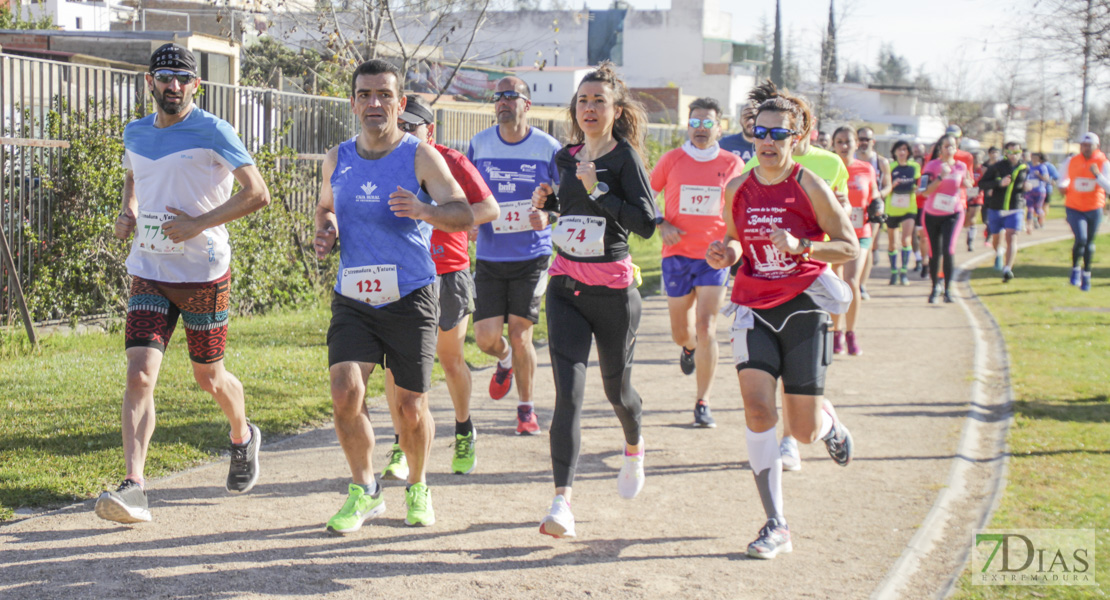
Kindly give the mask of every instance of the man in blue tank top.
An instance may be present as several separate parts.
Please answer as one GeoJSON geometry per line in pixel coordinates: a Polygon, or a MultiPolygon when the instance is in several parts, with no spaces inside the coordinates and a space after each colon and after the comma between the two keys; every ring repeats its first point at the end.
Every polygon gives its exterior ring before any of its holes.
{"type": "Polygon", "coordinates": [[[476,250],[474,331],[476,343],[483,352],[499,360],[489,386],[490,397],[496,400],[505,397],[513,386],[514,376],[518,395],[517,435],[537,435],[540,429],[532,401],[533,378],[537,363],[532,337],[533,325],[538,322],[540,302],[546,289],[546,273],[552,252],[550,224],[553,214],[531,209],[531,195],[538,185],[559,183],[554,157],[560,149],[559,141],[526,122],[530,105],[528,84],[516,77],[505,77],[498,82],[493,95],[497,124],[476,134],[471,141],[467,156],[478,169],[499,204],[500,217],[478,228],[476,250]],[[502,335],[507,322],[508,340],[502,335]]]}
{"type": "Polygon", "coordinates": [[[435,519],[425,475],[427,458],[434,435],[434,423],[426,401],[434,358],[439,304],[434,290],[435,266],[428,248],[432,227],[448,232],[469,230],[474,217],[458,184],[454,181],[442,156],[431,147],[397,128],[398,118],[405,106],[399,69],[384,61],[372,60],[359,65],[352,78],[351,109],[361,123],[359,134],[329,151],[323,163],[323,180],[315,215],[317,256],[324,259],[341,236],[340,262],[327,340],[336,433],[353,475],[346,504],[326,525],[329,532],[340,535],[357,531],[365,520],[385,512],[384,496],[372,469],[373,431],[365,403],[366,382],[375,365],[389,364],[397,391],[389,407],[410,467],[406,497],[406,525],[431,526],[435,519]]]}
{"type": "Polygon", "coordinates": [[[755,149],[752,136],[756,107],[753,103],[748,103],[742,111],[740,121],[743,132],[723,137],[718,142],[721,149],[728,151],[740,157],[747,164],[755,155],[755,149]]]}

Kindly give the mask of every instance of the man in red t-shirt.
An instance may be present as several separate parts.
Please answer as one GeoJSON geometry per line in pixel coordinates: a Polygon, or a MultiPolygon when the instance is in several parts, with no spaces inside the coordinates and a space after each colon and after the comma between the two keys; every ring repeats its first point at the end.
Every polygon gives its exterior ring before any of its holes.
{"type": "MultiPolygon", "coordinates": [[[[472,303],[474,286],[470,268],[468,232],[447,233],[434,229],[429,247],[436,267],[436,285],[440,306],[437,354],[444,373],[455,411],[456,442],[452,462],[452,471],[457,474],[469,474],[476,466],[475,440],[476,436],[469,412],[472,383],[470,372],[464,357],[464,345],[472,303]]],[[[498,204],[478,170],[462,153],[435,143],[435,114],[421,96],[410,93],[398,126],[404,131],[433,146],[444,158],[452,175],[463,190],[473,212],[475,226],[496,220],[500,213],[498,204]]],[[[408,472],[407,462],[396,439],[381,479],[406,480],[408,472]]],[[[392,403],[392,381],[387,372],[386,396],[388,402],[392,403]]]]}

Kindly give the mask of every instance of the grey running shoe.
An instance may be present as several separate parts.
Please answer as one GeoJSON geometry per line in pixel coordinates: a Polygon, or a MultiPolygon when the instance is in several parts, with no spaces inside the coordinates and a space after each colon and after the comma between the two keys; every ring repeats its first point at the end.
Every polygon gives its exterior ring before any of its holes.
{"type": "Polygon", "coordinates": [[[715,428],[716,424],[708,404],[703,400],[698,400],[694,410],[694,426],[704,428],[715,428]]]}
{"type": "Polygon", "coordinates": [[[251,433],[251,440],[244,445],[231,444],[230,449],[231,458],[226,486],[228,492],[237,494],[246,493],[254,487],[259,477],[259,462],[258,453],[262,438],[261,433],[257,426],[248,422],[251,433]]]}
{"type": "Polygon", "coordinates": [[[860,285],[860,294],[861,300],[870,300],[871,296],[870,295],[864,286],[860,285]]]}
{"type": "Polygon", "coordinates": [[[695,368],[694,355],[696,350],[689,350],[682,346],[680,357],[680,367],[684,375],[690,375],[694,372],[695,368]]]}
{"type": "Polygon", "coordinates": [[[853,440],[848,428],[841,423],[831,403],[826,399],[823,408],[833,420],[833,426],[828,435],[823,440],[831,458],[841,466],[846,466],[850,463],[853,453],[853,440]]]}
{"type": "Polygon", "coordinates": [[[773,518],[767,521],[764,527],[760,529],[758,538],[748,545],[747,553],[751,557],[761,559],[771,559],[782,553],[788,553],[792,551],[792,546],[789,529],[786,523],[780,523],[777,519],[773,518]]]}
{"type": "Polygon", "coordinates": [[[780,444],[780,452],[783,471],[798,471],[802,468],[797,441],[792,437],[788,436],[783,438],[780,444]]]}
{"type": "Polygon", "coordinates": [[[1014,273],[1011,269],[1007,269],[1003,271],[1002,282],[1007,283],[1015,277],[1014,273]]]}
{"type": "Polygon", "coordinates": [[[97,501],[95,507],[95,514],[102,519],[127,524],[151,521],[151,515],[148,509],[147,497],[143,488],[137,483],[129,479],[125,479],[115,491],[103,491],[97,501]]]}

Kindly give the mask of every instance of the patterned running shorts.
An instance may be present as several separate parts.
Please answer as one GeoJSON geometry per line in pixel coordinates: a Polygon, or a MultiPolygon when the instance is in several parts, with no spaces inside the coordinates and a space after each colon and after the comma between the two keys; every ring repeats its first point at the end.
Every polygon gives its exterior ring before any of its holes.
{"type": "Polygon", "coordinates": [[[125,347],[152,347],[164,352],[175,329],[179,314],[184,320],[189,357],[195,363],[208,364],[223,360],[228,328],[230,271],[213,282],[177,284],[157,282],[133,275],[126,321],[125,347]]]}

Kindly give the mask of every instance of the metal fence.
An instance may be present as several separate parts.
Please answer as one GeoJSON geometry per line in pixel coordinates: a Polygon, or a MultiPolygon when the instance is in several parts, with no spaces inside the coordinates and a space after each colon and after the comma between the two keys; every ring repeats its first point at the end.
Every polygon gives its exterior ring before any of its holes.
{"type": "MultiPolygon", "coordinates": [[[[15,258],[15,274],[0,265],[0,314],[10,315],[13,298],[9,277],[16,276],[28,288],[35,268],[30,233],[39,240],[49,239],[53,199],[42,184],[42,178],[55,176],[66,155],[67,141],[53,139],[49,126],[51,115],[58,119],[93,118],[112,114],[126,120],[149,112],[151,108],[143,73],[0,54],[0,163],[4,172],[0,184],[0,225],[15,258]]],[[[321,161],[327,150],[353,135],[359,127],[348,100],[205,82],[195,100],[197,105],[232,124],[251,153],[271,143],[293,149],[299,156],[287,168],[303,170],[304,187],[283,200],[294,210],[312,211],[321,179],[321,161]]],[[[437,142],[464,152],[474,134],[494,124],[494,116],[487,110],[437,109],[437,142]]],[[[530,118],[529,123],[564,141],[570,130],[565,119],[530,118]]],[[[672,126],[649,126],[648,136],[668,146],[679,129],[672,126]]]]}

